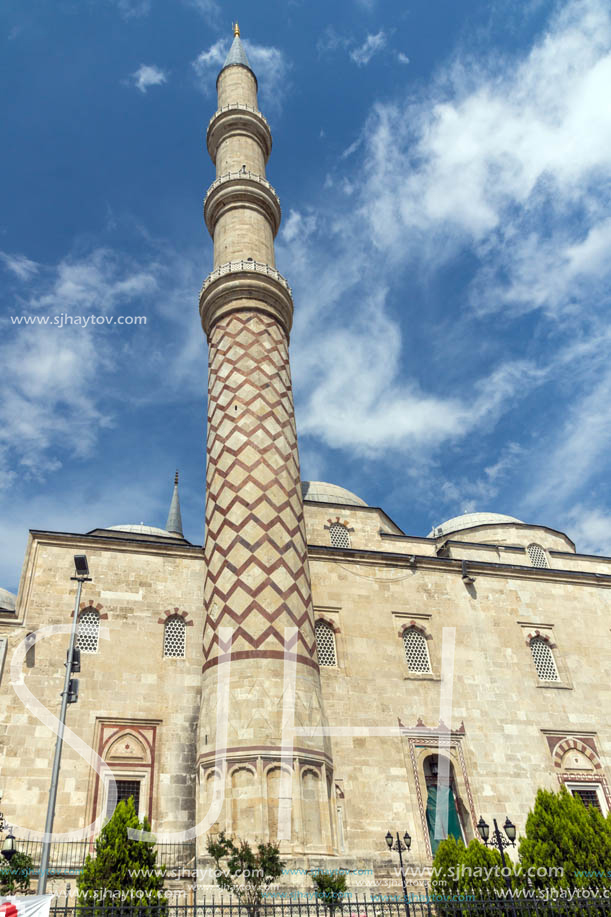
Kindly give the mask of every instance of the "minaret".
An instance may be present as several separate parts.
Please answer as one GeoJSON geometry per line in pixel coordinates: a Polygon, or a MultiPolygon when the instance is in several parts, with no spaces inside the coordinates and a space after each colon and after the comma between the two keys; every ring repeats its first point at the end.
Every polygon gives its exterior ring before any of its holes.
{"type": "MultiPolygon", "coordinates": [[[[332,764],[328,737],[298,735],[288,761],[281,748],[285,661],[295,674],[294,726],[317,727],[325,724],[318,667],[288,349],[293,309],[291,289],[275,268],[274,241],[281,219],[280,201],[264,174],[272,143],[270,128],[257,105],[257,82],[235,25],[233,44],[217,80],[218,108],[207,128],[207,147],[217,172],[205,198],[204,217],[214,243],[214,269],[204,283],[200,298],[200,315],[209,346],[209,365],[205,560],[206,564],[203,687],[199,735],[199,822],[212,799],[215,758],[225,757],[216,778],[224,788],[225,802],[214,830],[223,829],[242,838],[265,840],[286,836],[286,817],[278,828],[279,799],[292,795],[291,837],[281,845],[287,853],[333,853],[335,846],[332,764]],[[216,734],[218,667],[230,665],[229,712],[226,741],[216,734]],[[222,639],[221,628],[233,628],[231,655],[222,639]],[[289,647],[285,658],[285,629],[291,629],[289,647]]],[[[293,703],[284,706],[292,717],[293,703]]],[[[199,855],[206,851],[203,837],[199,855]]]]}
{"type": "Polygon", "coordinates": [[[183,532],[178,487],[179,473],[177,469],[174,480],[174,488],[169,512],[166,525],[166,531],[184,537],[183,532]]]}

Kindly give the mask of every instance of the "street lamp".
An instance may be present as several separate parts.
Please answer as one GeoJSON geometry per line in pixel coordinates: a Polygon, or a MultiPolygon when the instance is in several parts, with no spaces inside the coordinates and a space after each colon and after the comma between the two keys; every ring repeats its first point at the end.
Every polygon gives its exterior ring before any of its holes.
{"type": "Polygon", "coordinates": [[[396,850],[399,854],[401,874],[404,896],[404,901],[406,912],[406,917],[410,917],[410,912],[403,863],[402,852],[405,850],[409,851],[411,844],[411,835],[406,831],[403,837],[403,842],[400,840],[398,831],[396,834],[396,843],[394,840],[390,829],[385,836],[386,843],[390,851],[396,850]]]}
{"type": "Polygon", "coordinates": [[[498,826],[496,818],[493,819],[494,827],[493,837],[490,840],[490,829],[488,824],[484,821],[481,815],[477,827],[483,842],[486,846],[495,845],[499,850],[501,857],[503,869],[503,873],[511,900],[514,917],[516,913],[513,901],[513,895],[510,881],[506,871],[506,860],[504,852],[504,848],[511,846],[515,846],[516,830],[515,826],[507,816],[503,828],[507,837],[503,836],[498,826]]]}
{"type": "Polygon", "coordinates": [[[75,644],[82,587],[84,582],[91,581],[86,555],[74,555],[75,575],[70,578],[78,583],[69,645],[65,666],[66,670],[63,691],[61,695],[61,705],[58,730],[55,748],[45,828],[45,837],[42,844],[42,852],[37,891],[38,895],[45,895],[50,854],[51,837],[54,819],[65,723],[68,704],[78,701],[78,680],[72,678],[73,671],[80,671],[80,651],[75,648],[75,644]]]}
{"type": "Polygon", "coordinates": [[[18,852],[15,845],[15,839],[11,829],[4,841],[1,852],[2,856],[10,863],[14,855],[18,852]]]}

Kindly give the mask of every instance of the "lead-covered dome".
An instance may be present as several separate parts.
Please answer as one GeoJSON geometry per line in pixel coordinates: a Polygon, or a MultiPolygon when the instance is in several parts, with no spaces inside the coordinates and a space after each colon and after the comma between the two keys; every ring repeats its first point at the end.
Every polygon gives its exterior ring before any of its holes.
{"type": "Polygon", "coordinates": [[[469,513],[454,517],[433,528],[427,537],[436,537],[483,525],[495,525],[512,523],[520,525],[525,524],[520,520],[511,516],[498,513],[479,512],[475,513],[469,513]]]}
{"type": "Polygon", "coordinates": [[[133,525],[126,524],[107,527],[106,531],[116,531],[134,534],[150,535],[167,537],[172,538],[183,538],[178,533],[170,532],[165,529],[160,528],[143,524],[133,525]]]}
{"type": "Polygon", "coordinates": [[[303,481],[301,484],[303,499],[308,501],[367,507],[366,502],[356,495],[345,488],[327,482],[315,481],[303,481]]]}
{"type": "Polygon", "coordinates": [[[7,611],[15,611],[16,607],[17,596],[13,594],[4,588],[0,588],[0,610],[7,611]]]}

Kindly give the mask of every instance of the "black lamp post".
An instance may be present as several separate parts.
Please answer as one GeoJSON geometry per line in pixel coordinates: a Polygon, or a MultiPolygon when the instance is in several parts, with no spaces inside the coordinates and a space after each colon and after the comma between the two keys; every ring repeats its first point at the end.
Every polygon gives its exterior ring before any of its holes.
{"type": "Polygon", "coordinates": [[[406,912],[406,917],[410,917],[409,905],[404,871],[402,854],[404,850],[410,851],[411,843],[411,835],[406,831],[403,837],[403,841],[400,840],[398,831],[396,834],[396,842],[394,841],[392,833],[388,831],[385,837],[387,845],[390,851],[394,850],[399,853],[400,864],[402,883],[404,895],[404,901],[406,912]]]}
{"type": "MultiPolygon", "coordinates": [[[[4,841],[1,852],[2,856],[10,863],[11,859],[17,852],[15,845],[15,838],[12,832],[11,826],[7,823],[4,814],[0,811],[0,832],[8,831],[9,832],[4,841]]],[[[0,800],[2,797],[2,791],[0,791],[0,800]]]]}
{"type": "Polygon", "coordinates": [[[506,860],[504,852],[504,848],[511,846],[515,847],[516,831],[515,825],[507,817],[503,827],[506,837],[503,836],[498,826],[496,818],[493,819],[494,827],[493,838],[490,840],[490,829],[488,825],[481,816],[477,826],[478,831],[486,847],[493,845],[497,847],[500,853],[503,867],[503,873],[512,903],[512,910],[515,917],[516,913],[510,879],[506,872],[506,860]]]}

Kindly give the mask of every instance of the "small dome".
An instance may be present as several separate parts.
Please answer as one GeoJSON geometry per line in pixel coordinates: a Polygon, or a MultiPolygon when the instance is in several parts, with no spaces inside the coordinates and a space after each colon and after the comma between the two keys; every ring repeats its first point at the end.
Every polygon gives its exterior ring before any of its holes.
{"type": "Polygon", "coordinates": [[[14,611],[16,607],[17,596],[2,588],[0,588],[0,610],[14,611]]]}
{"type": "Polygon", "coordinates": [[[305,481],[301,483],[303,499],[308,501],[367,507],[366,502],[356,495],[345,488],[330,483],[317,481],[305,481]]]}
{"type": "Polygon", "coordinates": [[[110,526],[105,529],[107,531],[117,531],[136,534],[159,536],[171,538],[182,538],[182,536],[176,533],[172,533],[157,527],[141,524],[137,525],[124,525],[110,526]]]}
{"type": "Polygon", "coordinates": [[[481,512],[477,513],[469,513],[454,517],[435,527],[429,533],[427,537],[435,537],[483,525],[494,525],[511,523],[518,524],[525,524],[520,520],[512,516],[496,513],[492,513],[481,512]]]}

